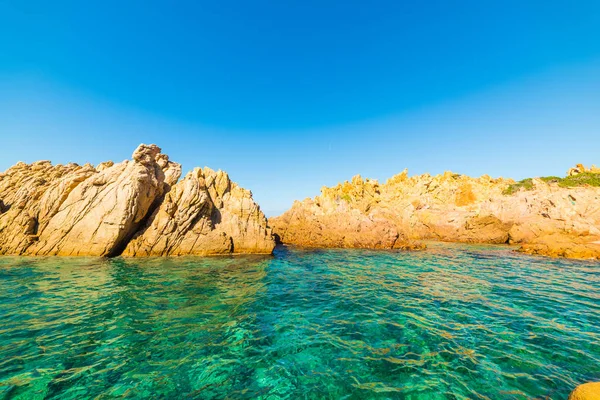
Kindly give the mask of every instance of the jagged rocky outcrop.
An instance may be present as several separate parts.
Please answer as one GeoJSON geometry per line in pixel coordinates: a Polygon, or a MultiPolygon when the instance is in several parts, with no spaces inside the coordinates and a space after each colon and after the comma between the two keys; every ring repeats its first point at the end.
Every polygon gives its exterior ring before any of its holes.
{"type": "Polygon", "coordinates": [[[126,250],[126,255],[213,254],[253,252],[270,253],[274,244],[264,216],[252,199],[250,193],[230,182],[226,174],[220,172],[212,174],[214,182],[207,183],[211,178],[202,179],[208,191],[189,191],[189,176],[178,184],[182,166],[169,160],[157,145],[141,145],[133,152],[132,159],[119,163],[105,162],[97,166],[70,164],[53,166],[48,160],[29,164],[19,163],[0,175],[0,254],[34,255],[115,256],[126,250]],[[210,211],[210,223],[198,231],[198,222],[206,215],[199,212],[193,219],[194,223],[178,226],[177,231],[163,226],[161,230],[162,240],[169,244],[164,251],[158,251],[158,246],[152,245],[153,250],[143,251],[143,238],[150,239],[151,228],[157,224],[162,211],[171,214],[173,206],[183,206],[176,215],[181,216],[184,212],[194,213],[193,209],[184,210],[188,204],[202,203],[205,193],[213,194],[210,204],[201,209],[210,211]],[[196,234],[205,251],[196,251],[194,246],[186,247],[180,243],[175,252],[170,245],[184,236],[189,241],[196,234]],[[137,247],[130,243],[134,236],[137,247]]]}
{"type": "Polygon", "coordinates": [[[567,173],[567,176],[574,176],[585,173],[589,173],[600,174],[600,169],[596,165],[592,165],[592,166],[588,168],[586,167],[582,164],[578,164],[574,167],[569,169],[567,173]]]}
{"type": "Polygon", "coordinates": [[[271,253],[274,246],[271,230],[267,226],[266,218],[252,198],[251,193],[231,181],[226,173],[221,171],[216,172],[208,168],[195,168],[167,194],[159,209],[154,212],[147,224],[128,245],[123,254],[127,256],[198,255],[238,253],[271,253]]]}
{"type": "Polygon", "coordinates": [[[532,179],[530,189],[507,193],[507,188],[515,184],[514,180],[485,176],[474,178],[449,172],[435,176],[427,174],[410,177],[405,170],[383,184],[356,176],[352,180],[331,188],[322,188],[321,195],[314,198],[295,202],[290,210],[278,217],[270,219],[270,224],[281,241],[302,246],[394,248],[399,247],[398,243],[411,247],[418,240],[435,240],[474,243],[509,243],[522,244],[521,251],[534,254],[583,258],[600,258],[600,188],[587,186],[577,187],[562,187],[551,180],[532,179]]]}
{"type": "Polygon", "coordinates": [[[270,223],[280,241],[306,247],[372,248],[377,249],[418,249],[424,247],[420,244],[410,241],[407,235],[401,232],[387,211],[379,206],[381,194],[379,185],[376,181],[368,180],[364,181],[359,177],[355,177],[351,183],[346,183],[334,188],[322,188],[322,195],[314,198],[295,202],[290,210],[279,217],[270,219],[270,223]]]}

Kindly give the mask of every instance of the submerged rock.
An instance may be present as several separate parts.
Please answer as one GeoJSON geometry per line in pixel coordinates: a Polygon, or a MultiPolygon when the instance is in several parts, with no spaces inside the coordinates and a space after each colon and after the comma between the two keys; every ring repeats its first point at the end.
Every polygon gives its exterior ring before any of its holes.
{"type": "Polygon", "coordinates": [[[567,400],[600,400],[600,382],[591,382],[593,383],[588,383],[580,385],[574,389],[569,396],[567,400]]]}
{"type": "Polygon", "coordinates": [[[141,145],[133,152],[132,159],[115,164],[111,162],[100,163],[96,169],[90,163],[82,166],[73,163],[53,166],[49,161],[41,161],[30,164],[19,163],[0,175],[0,254],[35,255],[113,256],[126,250],[129,255],[144,254],[211,254],[255,252],[268,253],[273,249],[274,243],[264,217],[247,191],[230,182],[226,174],[219,172],[203,178],[204,190],[190,191],[190,178],[176,184],[181,174],[181,166],[170,161],[157,145],[141,145]],[[155,250],[143,251],[142,240],[155,223],[164,238],[152,240],[168,242],[162,251],[155,250]],[[194,215],[189,225],[160,227],[160,212],[175,213],[179,205],[179,219],[186,213],[194,215]],[[201,229],[200,224],[207,211],[213,228],[201,229]],[[135,246],[127,246],[136,234],[137,251],[133,251],[135,246]],[[186,237],[176,248],[170,244],[179,240],[179,236],[186,237]],[[192,240],[202,244],[190,246],[184,245],[192,240]],[[185,209],[196,204],[200,209],[185,209]],[[212,196],[210,202],[205,201],[207,196],[212,196]]]}
{"type": "Polygon", "coordinates": [[[419,240],[435,240],[474,243],[506,243],[523,244],[522,250],[527,253],[580,258],[600,258],[600,246],[595,242],[600,240],[600,188],[591,186],[563,187],[550,180],[532,179],[530,189],[507,193],[507,188],[515,184],[514,180],[485,176],[474,178],[449,172],[435,176],[427,174],[409,177],[406,170],[383,183],[358,177],[332,188],[323,188],[320,196],[295,203],[290,210],[278,217],[270,219],[271,226],[283,242],[303,246],[393,248],[400,243],[409,246],[419,240]]]}

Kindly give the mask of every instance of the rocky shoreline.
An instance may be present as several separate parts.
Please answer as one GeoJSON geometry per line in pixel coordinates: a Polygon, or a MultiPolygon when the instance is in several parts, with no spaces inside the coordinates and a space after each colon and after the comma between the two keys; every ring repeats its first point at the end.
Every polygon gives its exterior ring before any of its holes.
{"type": "Polygon", "coordinates": [[[568,179],[553,177],[528,179],[518,182],[508,179],[485,176],[474,178],[450,172],[434,176],[427,174],[409,177],[406,170],[383,183],[358,176],[332,188],[323,187],[320,196],[295,202],[289,211],[268,221],[252,197],[252,193],[232,182],[226,172],[197,167],[180,180],[181,165],[172,161],[155,145],[142,145],[133,152],[132,159],[117,163],[52,165],[49,161],[39,161],[31,164],[19,163],[0,174],[0,254],[11,255],[110,256],[122,255],[127,257],[238,254],[271,254],[276,242],[305,247],[419,250],[425,248],[423,240],[471,243],[518,244],[521,252],[537,255],[600,260],[600,173],[600,168],[579,166],[568,170],[568,179]]]}
{"type": "MultiPolygon", "coordinates": [[[[410,177],[406,170],[383,183],[357,176],[333,188],[323,187],[320,196],[295,202],[291,209],[280,216],[268,220],[280,242],[303,246],[315,247],[398,248],[415,249],[424,248],[419,240],[431,240],[469,243],[520,244],[519,251],[531,254],[585,259],[600,258],[600,187],[586,185],[565,187],[562,178],[543,178],[526,180],[518,183],[513,180],[486,176],[475,178],[449,172],[435,176],[427,174],[410,177]]],[[[581,165],[569,171],[572,177],[578,174],[598,174],[598,169],[587,170],[581,165]]]]}

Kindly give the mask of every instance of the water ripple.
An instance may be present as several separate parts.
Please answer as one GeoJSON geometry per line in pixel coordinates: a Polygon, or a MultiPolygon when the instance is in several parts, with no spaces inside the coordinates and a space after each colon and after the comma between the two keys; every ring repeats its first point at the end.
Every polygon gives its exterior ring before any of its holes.
{"type": "Polygon", "coordinates": [[[0,258],[0,398],[30,399],[189,398],[276,398],[337,399],[390,398],[425,399],[497,399],[564,398],[576,384],[600,378],[600,263],[549,259],[515,254],[505,247],[432,244],[428,251],[413,253],[359,250],[302,250],[278,247],[274,257],[156,258],[141,260],[77,258],[0,258]]]}

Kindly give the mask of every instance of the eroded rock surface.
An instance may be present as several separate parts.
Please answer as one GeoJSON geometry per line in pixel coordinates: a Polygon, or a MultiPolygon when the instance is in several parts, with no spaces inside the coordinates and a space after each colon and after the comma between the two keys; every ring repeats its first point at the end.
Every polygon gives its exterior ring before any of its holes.
{"type": "Polygon", "coordinates": [[[474,178],[449,172],[435,176],[427,174],[410,177],[405,170],[383,184],[356,176],[352,180],[331,188],[323,188],[320,196],[295,203],[290,210],[278,217],[270,219],[271,226],[283,242],[302,246],[394,248],[402,244],[409,246],[419,240],[435,240],[474,243],[508,243],[523,244],[522,251],[535,254],[581,258],[600,258],[600,188],[588,186],[567,188],[561,187],[556,182],[532,179],[532,190],[521,190],[511,194],[506,193],[507,186],[516,183],[512,180],[485,176],[474,178]]]}
{"type": "Polygon", "coordinates": [[[53,255],[78,255],[111,256],[119,253],[155,203],[161,198],[168,186],[165,182],[165,171],[180,171],[179,165],[166,161],[162,167],[156,161],[164,156],[156,145],[140,145],[133,154],[133,160],[127,160],[117,164],[103,163],[97,169],[88,164],[81,167],[75,164],[52,166],[47,160],[28,165],[20,163],[6,171],[0,178],[0,197],[7,210],[0,215],[0,254],[53,255]]]}
{"type": "Polygon", "coordinates": [[[370,180],[363,181],[358,175],[350,182],[346,182],[334,188],[322,187],[322,195],[312,199],[306,199],[302,202],[296,201],[290,210],[279,217],[270,219],[270,224],[275,230],[276,234],[282,242],[307,247],[372,248],[377,249],[396,249],[422,248],[422,244],[411,242],[405,234],[401,234],[396,223],[390,216],[386,209],[379,206],[381,198],[380,187],[377,182],[370,180]]]}
{"type": "MultiPolygon", "coordinates": [[[[140,231],[148,232],[162,212],[182,217],[186,213],[194,216],[189,224],[182,223],[174,230],[163,227],[160,232],[166,236],[161,239],[168,243],[184,238],[175,252],[169,244],[160,254],[211,254],[255,252],[265,253],[271,251],[274,243],[264,217],[247,191],[230,182],[226,174],[221,172],[201,175],[196,180],[198,191],[192,191],[193,172],[177,185],[182,166],[169,160],[157,145],[141,145],[133,152],[132,159],[119,163],[105,162],[96,166],[71,164],[54,166],[48,161],[41,161],[31,164],[18,163],[0,175],[0,254],[36,255],[115,256],[125,249],[135,234],[139,243],[144,236],[140,231]],[[210,227],[200,228],[205,212],[209,212],[210,227]],[[202,245],[185,247],[193,238],[202,245]]],[[[139,252],[128,250],[126,254],[159,254],[157,250],[143,252],[139,246],[139,252]]]]}
{"type": "Polygon", "coordinates": [[[251,192],[240,187],[231,181],[226,173],[221,171],[216,172],[208,168],[197,168],[192,171],[180,182],[172,187],[159,208],[151,217],[147,225],[129,244],[124,252],[125,256],[199,255],[238,253],[261,253],[270,254],[275,246],[271,230],[267,226],[266,218],[252,198],[251,192]]]}

